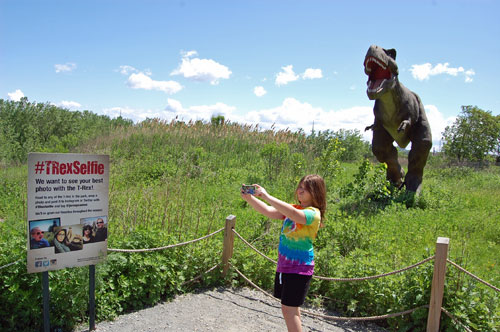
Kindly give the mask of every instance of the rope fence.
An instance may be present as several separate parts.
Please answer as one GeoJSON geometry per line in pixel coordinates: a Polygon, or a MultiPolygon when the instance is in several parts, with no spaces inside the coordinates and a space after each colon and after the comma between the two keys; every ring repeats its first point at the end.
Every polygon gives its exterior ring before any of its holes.
{"type": "MultiPolygon", "coordinates": [[[[301,310],[301,313],[311,316],[330,320],[345,321],[367,321],[384,319],[391,318],[408,314],[412,313],[417,310],[428,307],[428,305],[424,305],[419,307],[412,309],[396,313],[389,314],[377,316],[363,317],[351,317],[333,316],[316,313],[306,310],[301,310]]],[[[255,288],[267,296],[273,299],[276,303],[280,301],[272,295],[262,289],[253,282],[233,265],[234,264],[229,263],[232,268],[248,283],[255,288]]]]}
{"type": "Polygon", "coordinates": [[[306,310],[301,310],[301,313],[320,318],[331,320],[354,321],[369,321],[387,319],[405,315],[410,314],[420,309],[429,307],[429,305],[423,305],[418,307],[404,311],[396,313],[381,315],[377,316],[361,317],[342,317],[332,316],[314,313],[306,310]]]}
{"type": "Polygon", "coordinates": [[[0,267],[0,271],[1,270],[8,267],[13,265],[19,262],[21,262],[21,259],[18,260],[7,264],[6,264],[0,267]]]}
{"type": "Polygon", "coordinates": [[[239,238],[248,246],[260,255],[269,261],[275,264],[277,264],[277,261],[272,259],[264,254],[251,244],[246,240],[233,228],[232,230],[237,236],[239,238]]]}
{"type": "Polygon", "coordinates": [[[183,286],[187,284],[189,284],[198,280],[204,276],[204,275],[209,273],[215,269],[219,267],[220,267],[221,263],[219,263],[207,270],[208,271],[203,272],[194,278],[188,281],[183,282],[181,285],[183,286]]]}
{"type": "MultiPolygon", "coordinates": [[[[328,281],[346,282],[357,281],[362,281],[380,278],[400,273],[414,268],[433,260],[436,256],[431,256],[419,262],[404,268],[394,271],[382,274],[371,276],[355,278],[337,278],[318,276],[313,276],[313,278],[328,281]]],[[[253,250],[266,259],[272,263],[277,264],[277,261],[272,259],[264,254],[242,237],[236,230],[232,229],[236,236],[244,242],[248,246],[253,250]]]]}
{"type": "Polygon", "coordinates": [[[382,274],[364,277],[352,278],[336,278],[317,276],[313,276],[313,278],[316,278],[321,280],[332,281],[344,282],[357,281],[363,281],[375,279],[392,275],[404,272],[417,267],[430,261],[434,259],[435,257],[436,256],[431,256],[419,262],[404,268],[390,272],[382,274]]]}
{"type": "Polygon", "coordinates": [[[452,261],[448,259],[447,258],[447,262],[461,271],[480,282],[496,291],[496,292],[500,292],[500,289],[494,286],[478,277],[471,273],[452,261]]]}
{"type": "MultiPolygon", "coordinates": [[[[108,251],[115,252],[128,252],[126,253],[135,252],[148,252],[169,249],[186,245],[194,243],[211,237],[223,231],[226,228],[222,228],[218,230],[200,238],[180,243],[155,248],[133,249],[118,249],[108,248],[108,251]]],[[[201,279],[204,275],[209,273],[214,270],[218,267],[220,267],[221,263],[218,263],[206,271],[200,274],[194,278],[188,281],[183,282],[181,285],[183,286],[191,283],[201,279]]]]}
{"type": "Polygon", "coordinates": [[[136,249],[122,249],[108,248],[108,251],[113,252],[143,252],[156,251],[163,250],[186,245],[194,243],[210,237],[215,235],[220,232],[224,230],[224,228],[222,228],[212,233],[197,239],[176,244],[169,245],[161,247],[154,248],[136,249]]]}
{"type": "Polygon", "coordinates": [[[444,313],[457,324],[459,325],[463,328],[468,332],[474,332],[471,330],[466,326],[462,323],[455,317],[445,309],[446,308],[441,307],[441,311],[444,313]]]}

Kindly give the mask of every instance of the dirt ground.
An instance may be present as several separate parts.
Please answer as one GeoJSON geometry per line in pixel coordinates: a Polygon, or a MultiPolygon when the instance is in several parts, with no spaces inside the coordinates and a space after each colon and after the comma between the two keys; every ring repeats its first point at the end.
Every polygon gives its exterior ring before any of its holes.
{"type": "MultiPolygon", "coordinates": [[[[99,322],[96,326],[96,332],[131,332],[144,331],[148,332],[165,331],[211,331],[236,332],[253,331],[286,332],[286,326],[281,314],[280,303],[272,299],[259,291],[248,288],[233,289],[229,288],[217,288],[178,296],[171,301],[159,304],[153,307],[121,316],[113,321],[99,322]]],[[[317,331],[350,332],[385,332],[387,331],[371,323],[334,321],[315,318],[302,314],[303,332],[317,331]]],[[[318,313],[335,316],[335,313],[305,307],[304,309],[318,313]]],[[[74,332],[88,332],[88,324],[80,327],[74,332]]]]}

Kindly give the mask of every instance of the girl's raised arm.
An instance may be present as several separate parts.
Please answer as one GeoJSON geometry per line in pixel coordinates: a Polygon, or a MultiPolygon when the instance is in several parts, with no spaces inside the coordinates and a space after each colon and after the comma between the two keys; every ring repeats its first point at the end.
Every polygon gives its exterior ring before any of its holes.
{"type": "Polygon", "coordinates": [[[306,224],[307,220],[304,211],[296,208],[290,204],[280,200],[266,193],[266,195],[260,196],[265,200],[280,213],[299,224],[306,224]]]}
{"type": "MultiPolygon", "coordinates": [[[[282,215],[282,219],[284,215],[289,218],[295,222],[301,224],[306,224],[307,220],[304,212],[296,208],[290,204],[280,200],[269,194],[267,192],[264,188],[256,184],[256,189],[255,196],[260,197],[269,203],[278,213],[282,215]]],[[[263,205],[267,206],[266,204],[263,205]]]]}
{"type": "MultiPolygon", "coordinates": [[[[267,204],[250,194],[247,194],[243,192],[241,192],[241,197],[246,201],[258,212],[269,218],[274,219],[284,219],[285,215],[276,209],[275,207],[267,205],[267,204]]],[[[261,188],[260,186],[256,185],[257,188],[261,188]]]]}

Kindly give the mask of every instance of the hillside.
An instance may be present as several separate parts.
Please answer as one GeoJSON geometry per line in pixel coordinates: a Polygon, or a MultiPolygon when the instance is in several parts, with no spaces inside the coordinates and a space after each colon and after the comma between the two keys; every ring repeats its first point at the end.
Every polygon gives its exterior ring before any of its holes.
{"type": "MultiPolygon", "coordinates": [[[[77,145],[65,147],[67,152],[110,154],[111,165],[109,221],[109,248],[154,248],[198,238],[223,227],[226,217],[231,214],[237,217],[236,230],[262,252],[275,259],[280,224],[256,214],[239,197],[240,183],[259,183],[275,196],[291,202],[298,178],[307,173],[320,173],[327,181],[329,203],[325,229],[321,229],[315,242],[317,275],[333,277],[357,277],[380,274],[408,266],[433,255],[437,237],[450,237],[449,258],[494,285],[500,285],[500,211],[497,199],[500,195],[500,167],[478,169],[447,166],[440,156],[432,156],[425,171],[422,195],[415,198],[390,186],[385,180],[385,167],[371,161],[369,151],[356,132],[327,132],[308,135],[302,132],[276,131],[224,122],[221,118],[210,123],[149,120],[139,124],[116,125],[101,135],[82,137],[77,145]]],[[[247,283],[232,270],[225,280],[214,272],[195,284],[183,284],[221,261],[222,239],[218,239],[172,250],[147,253],[110,253],[106,263],[97,266],[97,320],[108,320],[125,313],[153,305],[178,294],[220,285],[243,286],[247,283]]],[[[338,311],[342,315],[369,316],[401,311],[429,303],[432,263],[407,272],[367,282],[342,283],[317,280],[312,283],[308,302],[338,311]]],[[[26,187],[27,171],[22,158],[14,163],[4,161],[0,174],[0,184],[4,190],[0,192],[0,266],[26,257],[26,187]]],[[[500,310],[498,293],[467,277],[456,269],[449,268],[443,306],[466,325],[478,331],[495,331],[498,327],[500,310]]],[[[26,273],[26,268],[21,262],[0,271],[0,320],[9,328],[21,331],[40,327],[41,308],[40,275],[26,273]]],[[[52,322],[69,329],[86,319],[87,268],[75,268],[51,272],[52,322]],[[59,299],[71,299],[72,306],[59,299]]],[[[257,255],[240,241],[236,241],[232,263],[261,287],[269,290],[272,285],[274,265],[257,255]]],[[[426,322],[426,313],[417,313],[377,322],[390,331],[421,331],[426,322]]],[[[442,330],[461,331],[450,318],[442,317],[442,330]]]]}

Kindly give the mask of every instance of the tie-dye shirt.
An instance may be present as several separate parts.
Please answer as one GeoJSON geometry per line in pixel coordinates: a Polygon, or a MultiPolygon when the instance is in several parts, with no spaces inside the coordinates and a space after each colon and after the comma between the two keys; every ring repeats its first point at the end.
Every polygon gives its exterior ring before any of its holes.
{"type": "Polygon", "coordinates": [[[296,208],[303,209],[306,217],[306,224],[302,224],[296,223],[288,218],[285,218],[281,231],[278,253],[278,259],[277,272],[284,273],[293,273],[305,275],[312,275],[314,270],[314,260],[313,241],[316,237],[319,228],[321,217],[319,209],[312,207],[308,207],[304,209],[298,205],[292,205],[296,208]]]}

